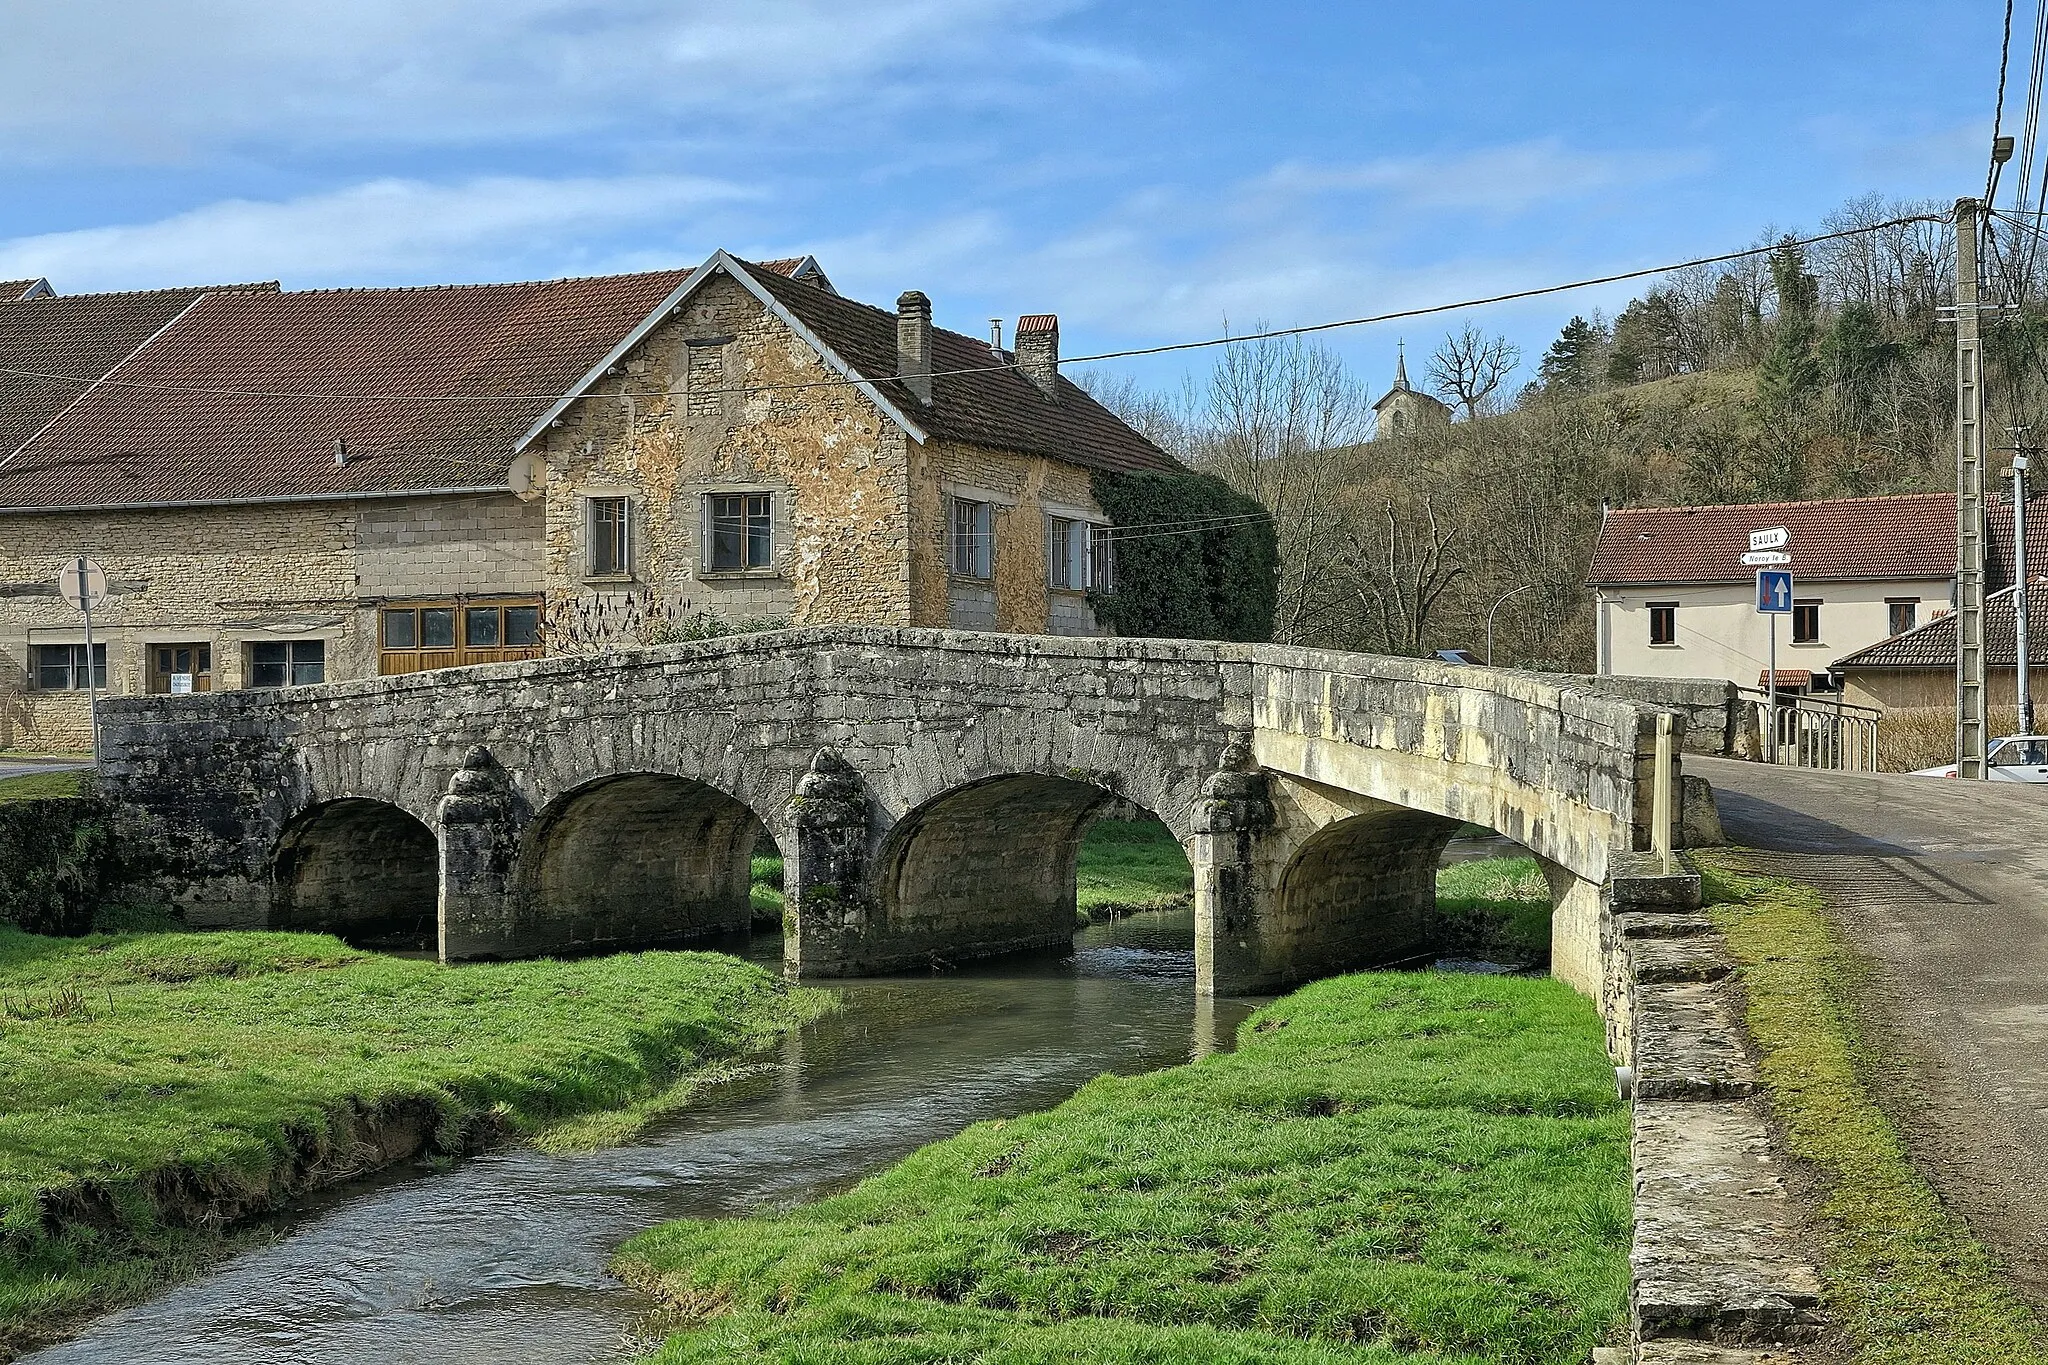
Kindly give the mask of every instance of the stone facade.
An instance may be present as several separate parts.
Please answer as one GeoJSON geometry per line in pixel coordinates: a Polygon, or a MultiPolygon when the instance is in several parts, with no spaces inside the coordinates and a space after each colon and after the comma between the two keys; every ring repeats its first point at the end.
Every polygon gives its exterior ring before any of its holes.
{"type": "Polygon", "coordinates": [[[805,340],[729,276],[699,290],[546,435],[547,587],[551,599],[642,590],[680,610],[715,612],[729,621],[772,618],[798,625],[833,623],[975,628],[1022,633],[1097,634],[1085,594],[1049,587],[1044,518],[1053,513],[1105,525],[1085,468],[1077,464],[946,441],[913,442],[860,388],[830,382],[839,376],[805,340]],[[704,543],[710,495],[757,493],[770,496],[771,562],[759,568],[714,571],[704,543]],[[955,497],[991,504],[991,577],[974,580],[949,572],[951,502],[955,497]],[[589,500],[626,497],[636,545],[626,574],[592,577],[589,500]]]}
{"type": "MultiPolygon", "coordinates": [[[[1087,822],[1120,799],[1156,813],[1180,838],[1196,868],[1197,974],[1206,991],[1256,990],[1354,965],[1409,960],[1425,953],[1437,854],[1463,820],[1520,840],[1550,866],[1560,905],[1595,904],[1613,852],[1646,842],[1655,709],[1518,674],[1318,651],[1141,640],[1059,640],[912,630],[837,628],[773,633],[589,659],[556,659],[275,692],[125,699],[109,704],[103,774],[109,792],[171,851],[177,902],[194,925],[389,923],[432,915],[445,959],[507,956],[691,940],[744,923],[747,858],[763,829],[786,854],[789,969],[821,977],[894,970],[1067,940],[1073,930],[1075,849],[1087,822]]],[[[1561,942],[1559,975],[1597,984],[1602,972],[1561,942]]]]}
{"type": "Polygon", "coordinates": [[[328,681],[377,675],[376,611],[383,602],[412,598],[485,597],[519,587],[537,589],[539,513],[508,494],[433,498],[340,500],[79,513],[13,513],[0,518],[0,747],[84,748],[89,742],[87,693],[80,689],[49,691],[37,686],[36,647],[84,643],[83,618],[53,591],[58,571],[69,558],[85,553],[107,570],[112,592],[94,614],[95,641],[105,645],[107,691],[114,696],[147,693],[154,647],[203,645],[211,655],[210,690],[250,686],[252,647],[267,642],[320,641],[328,681]]]}

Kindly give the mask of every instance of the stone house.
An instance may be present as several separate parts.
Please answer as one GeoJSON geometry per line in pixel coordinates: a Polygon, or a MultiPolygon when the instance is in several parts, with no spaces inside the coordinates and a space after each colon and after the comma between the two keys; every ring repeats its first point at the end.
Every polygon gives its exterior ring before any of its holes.
{"type": "MultiPolygon", "coordinates": [[[[1841,657],[1832,664],[1846,702],[1878,709],[1935,707],[1952,708],[1956,701],[1957,661],[1956,621],[1946,612],[1911,629],[1841,657]]],[[[1983,617],[1986,676],[1990,706],[2014,706],[2017,700],[2017,639],[2014,588],[2008,587],[1986,595],[1983,617]]],[[[2046,584],[2029,570],[2029,665],[2031,677],[2048,684],[2048,601],[2043,601],[2046,584]]]]}
{"type": "MultiPolygon", "coordinates": [[[[1780,690],[1834,692],[1841,686],[1834,661],[1925,624],[1949,610],[1953,596],[1956,514],[1953,494],[1935,493],[1764,504],[1614,509],[1605,516],[1589,570],[1596,614],[1598,672],[1626,676],[1726,678],[1748,688],[1761,687],[1769,656],[1769,620],[1755,610],[1755,569],[1741,564],[1752,529],[1787,527],[1795,609],[1779,621],[1777,659],[1780,690]]],[[[1993,589],[2011,582],[2012,519],[2010,503],[1992,506],[1987,522],[1987,577],[1993,589]]],[[[2048,509],[2038,509],[2028,532],[2030,563],[2048,564],[2048,509]]]]}
{"type": "Polygon", "coordinates": [[[720,251],[699,268],[526,284],[280,292],[274,285],[64,297],[33,281],[0,303],[0,744],[79,744],[87,736],[83,623],[51,588],[61,564],[84,553],[106,567],[113,591],[95,615],[99,677],[111,693],[280,686],[518,658],[658,631],[645,622],[709,612],[728,620],[924,625],[1051,633],[1096,633],[1087,592],[1109,585],[1107,521],[1090,490],[1095,471],[1177,470],[1180,466],[1058,374],[1058,322],[1049,314],[1020,318],[1014,352],[934,326],[925,296],[906,292],[893,312],[843,299],[811,258],[750,264],[720,251]]]}

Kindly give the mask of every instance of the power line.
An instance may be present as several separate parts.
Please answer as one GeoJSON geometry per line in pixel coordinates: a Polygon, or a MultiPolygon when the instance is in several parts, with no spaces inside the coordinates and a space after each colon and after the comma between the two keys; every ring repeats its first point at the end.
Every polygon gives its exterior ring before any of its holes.
{"type": "MultiPolygon", "coordinates": [[[[1949,222],[1948,215],[1923,213],[1800,238],[1790,238],[1745,249],[1573,281],[1426,306],[1285,328],[1062,358],[1062,364],[1084,364],[1234,345],[1430,316],[1624,282],[1771,253],[1786,247],[1800,248],[1917,223],[1949,222]]],[[[350,393],[247,390],[158,383],[109,377],[92,378],[0,366],[0,374],[52,382],[210,396],[291,401],[354,402],[555,401],[562,393],[350,393]]],[[[701,396],[857,386],[898,378],[886,376],[772,383],[689,391],[701,396]]],[[[1001,372],[1020,368],[1014,360],[997,364],[931,372],[932,379],[1001,372]]],[[[624,395],[585,395],[597,399],[624,395]]]]}
{"type": "Polygon", "coordinates": [[[1996,159],[1995,150],[2001,129],[2003,101],[2005,92],[2012,26],[2014,0],[2006,0],[2002,43],[1994,113],[1993,145],[1994,154],[1987,176],[1987,186],[1984,198],[1987,209],[1994,202],[1997,180],[2002,163],[1996,159]]]}

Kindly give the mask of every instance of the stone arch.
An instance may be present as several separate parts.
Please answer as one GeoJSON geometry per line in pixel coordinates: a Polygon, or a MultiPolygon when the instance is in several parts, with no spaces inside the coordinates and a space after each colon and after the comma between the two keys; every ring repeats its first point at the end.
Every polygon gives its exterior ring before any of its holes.
{"type": "Polygon", "coordinates": [[[522,935],[534,951],[587,951],[683,942],[746,932],[750,925],[750,871],[753,849],[767,828],[751,806],[721,789],[694,779],[659,772],[611,774],[568,790],[537,814],[522,840],[517,877],[522,935]]]}
{"type": "Polygon", "coordinates": [[[1289,946],[1281,979],[1298,979],[1352,967],[1413,962],[1431,955],[1436,873],[1441,855],[1460,823],[1432,812],[1386,805],[1330,821],[1303,839],[1279,870],[1267,942],[1289,946]]]}
{"type": "Polygon", "coordinates": [[[1117,791],[1077,777],[1017,773],[981,779],[940,793],[907,813],[890,831],[874,864],[873,887],[875,957],[866,969],[960,960],[1070,943],[1076,926],[1076,869],[1081,836],[1093,816],[1119,798],[1117,791]]]}
{"type": "Polygon", "coordinates": [[[355,943],[432,942],[438,916],[439,856],[437,836],[423,821],[396,805],[372,799],[348,797],[313,805],[292,819],[280,833],[272,862],[272,925],[277,928],[330,930],[355,943]]]}

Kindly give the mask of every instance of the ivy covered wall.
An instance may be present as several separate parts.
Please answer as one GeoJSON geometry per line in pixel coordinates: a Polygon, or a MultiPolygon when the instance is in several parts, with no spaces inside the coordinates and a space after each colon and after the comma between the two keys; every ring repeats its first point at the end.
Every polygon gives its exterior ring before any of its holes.
{"type": "Polygon", "coordinates": [[[1215,476],[1195,473],[1095,472],[1091,479],[1096,502],[1111,519],[1116,569],[1113,591],[1090,594],[1097,619],[1121,635],[1259,642],[1270,639],[1276,607],[1279,559],[1275,526],[1262,505],[1215,476]]]}

